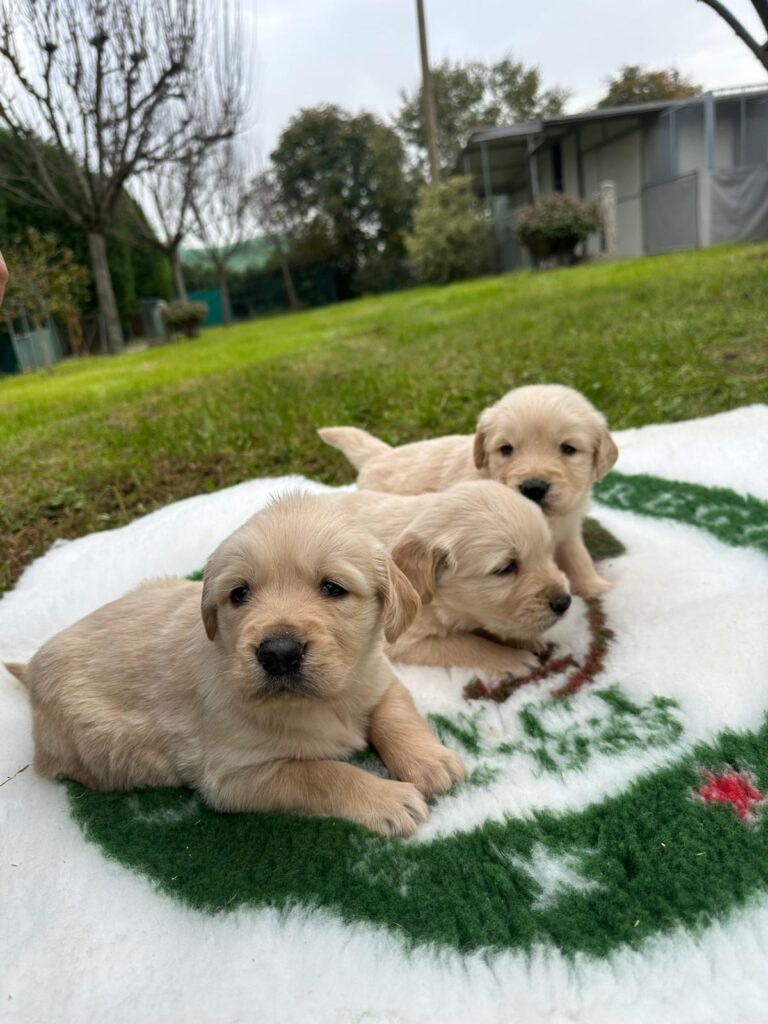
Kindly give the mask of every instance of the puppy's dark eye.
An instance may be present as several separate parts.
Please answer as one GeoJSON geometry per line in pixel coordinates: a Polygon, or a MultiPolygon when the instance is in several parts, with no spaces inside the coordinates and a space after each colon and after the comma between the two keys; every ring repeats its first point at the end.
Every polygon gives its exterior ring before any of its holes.
{"type": "Polygon", "coordinates": [[[494,571],[494,575],[500,576],[504,576],[516,573],[518,569],[518,565],[516,560],[512,560],[500,568],[494,571]]]}
{"type": "Polygon", "coordinates": [[[234,588],[230,591],[230,601],[233,606],[239,606],[247,602],[250,596],[250,588],[246,585],[241,585],[234,588]]]}
{"type": "Polygon", "coordinates": [[[504,444],[499,448],[499,452],[503,457],[508,457],[512,455],[514,450],[513,446],[509,444],[504,444]]]}
{"type": "Polygon", "coordinates": [[[341,585],[331,580],[324,580],[320,587],[320,592],[322,596],[329,598],[341,598],[347,595],[348,591],[341,585]]]}
{"type": "Polygon", "coordinates": [[[570,456],[576,453],[576,448],[569,444],[563,443],[560,447],[561,452],[566,456],[570,456]]]}

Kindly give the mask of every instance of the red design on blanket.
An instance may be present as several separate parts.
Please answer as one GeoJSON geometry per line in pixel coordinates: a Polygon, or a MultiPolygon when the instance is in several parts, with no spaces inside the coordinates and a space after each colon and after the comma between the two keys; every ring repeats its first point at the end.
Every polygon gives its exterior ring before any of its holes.
{"type": "Polygon", "coordinates": [[[551,645],[542,656],[542,667],[527,676],[518,678],[508,677],[489,685],[476,676],[464,687],[465,699],[488,700],[502,704],[520,687],[573,670],[560,686],[553,690],[551,696],[559,698],[570,696],[587,684],[591,683],[602,673],[608,647],[615,637],[614,631],[608,627],[605,612],[600,599],[588,599],[586,603],[590,641],[586,657],[580,664],[570,655],[552,659],[553,649],[551,645]]]}
{"type": "Polygon", "coordinates": [[[717,773],[702,769],[700,773],[705,779],[697,791],[697,795],[707,803],[727,803],[731,804],[741,820],[746,823],[751,823],[754,819],[753,805],[764,803],[766,798],[753,784],[753,779],[749,772],[732,770],[727,772],[717,773]]]}

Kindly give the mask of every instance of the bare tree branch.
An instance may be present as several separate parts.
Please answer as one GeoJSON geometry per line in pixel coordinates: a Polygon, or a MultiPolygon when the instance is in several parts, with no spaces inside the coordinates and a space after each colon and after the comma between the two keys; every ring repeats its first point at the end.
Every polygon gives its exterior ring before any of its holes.
{"type": "Polygon", "coordinates": [[[178,160],[157,165],[146,171],[135,179],[132,193],[138,202],[131,205],[131,215],[129,222],[134,241],[138,238],[142,244],[162,252],[171,263],[174,285],[179,299],[186,300],[187,296],[179,250],[184,239],[194,227],[195,221],[192,206],[195,194],[199,189],[199,177],[202,172],[205,157],[204,150],[199,147],[180,155],[178,160]]]}
{"type": "MultiPolygon", "coordinates": [[[[750,49],[766,70],[768,70],[768,44],[760,45],[737,18],[718,0],[698,0],[709,6],[732,28],[735,33],[750,49]]],[[[768,24],[764,18],[768,18],[768,6],[758,0],[752,0],[754,5],[764,24],[768,24]],[[766,10],[762,11],[765,6],[766,10]]]]}
{"type": "Polygon", "coordinates": [[[196,196],[201,202],[204,191],[202,177],[206,166],[210,166],[209,155],[221,142],[232,139],[243,120],[246,108],[248,73],[244,65],[241,20],[236,16],[218,23],[209,11],[205,34],[207,45],[206,61],[211,73],[196,80],[195,88],[178,95],[174,121],[168,124],[166,135],[159,145],[160,150],[173,140],[181,140],[176,159],[164,160],[157,146],[144,149],[143,171],[134,177],[132,193],[148,216],[144,217],[136,207],[133,228],[147,245],[164,253],[171,263],[175,287],[179,298],[186,299],[186,290],[179,252],[182,241],[195,225],[193,202],[196,196]],[[181,146],[189,131],[193,125],[193,140],[181,146]]]}
{"type": "Polygon", "coordinates": [[[202,254],[216,273],[221,293],[224,322],[229,323],[232,317],[229,299],[227,273],[234,258],[241,253],[255,233],[254,208],[251,190],[244,163],[234,144],[229,143],[212,151],[198,180],[199,186],[196,190],[191,204],[195,222],[195,233],[202,244],[202,254]]]}
{"type": "Polygon", "coordinates": [[[768,30],[768,0],[752,0],[752,4],[761,20],[761,21],[767,32],[768,30]]]}
{"type": "MultiPolygon", "coordinates": [[[[125,186],[135,176],[192,152],[202,153],[217,142],[230,138],[240,129],[252,86],[244,65],[245,45],[239,0],[213,4],[201,0],[0,0],[0,120],[13,139],[0,174],[14,190],[60,211],[88,233],[93,259],[100,258],[125,186]]],[[[93,266],[100,303],[106,319],[111,348],[120,347],[119,324],[108,274],[93,266]]]]}
{"type": "Polygon", "coordinates": [[[281,194],[280,186],[273,169],[267,169],[258,174],[252,182],[251,191],[254,213],[260,227],[273,246],[279,262],[290,308],[294,310],[300,308],[300,302],[296,292],[288,256],[294,236],[294,229],[289,212],[281,194]]]}

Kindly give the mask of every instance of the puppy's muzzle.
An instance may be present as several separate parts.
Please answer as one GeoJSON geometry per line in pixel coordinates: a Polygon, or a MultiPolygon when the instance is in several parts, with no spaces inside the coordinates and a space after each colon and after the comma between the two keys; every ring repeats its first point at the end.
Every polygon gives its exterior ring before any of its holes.
{"type": "Polygon", "coordinates": [[[548,493],[551,485],[545,480],[538,478],[530,478],[525,480],[519,485],[519,489],[523,496],[532,501],[538,504],[542,504],[548,493]]]}
{"type": "Polygon", "coordinates": [[[549,602],[549,607],[556,616],[561,617],[568,609],[572,602],[571,594],[564,593],[552,598],[549,602]]]}
{"type": "Polygon", "coordinates": [[[284,634],[263,637],[256,650],[256,657],[267,676],[274,679],[285,675],[296,675],[301,668],[305,651],[305,645],[293,636],[284,634]]]}

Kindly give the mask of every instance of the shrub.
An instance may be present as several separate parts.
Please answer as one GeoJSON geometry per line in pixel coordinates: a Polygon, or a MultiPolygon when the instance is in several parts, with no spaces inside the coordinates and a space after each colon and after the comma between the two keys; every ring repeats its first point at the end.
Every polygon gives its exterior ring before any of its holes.
{"type": "Polygon", "coordinates": [[[479,275],[489,269],[491,252],[491,235],[488,221],[469,187],[469,178],[455,177],[443,183],[421,188],[413,215],[413,232],[404,239],[414,275],[418,281],[428,283],[445,283],[455,280],[479,275]]]}
{"type": "Polygon", "coordinates": [[[515,232],[537,262],[555,255],[562,262],[573,262],[575,246],[601,225],[601,219],[597,205],[566,194],[555,193],[538,201],[520,212],[515,223],[515,232]]]}
{"type": "Polygon", "coordinates": [[[206,303],[190,301],[175,301],[162,307],[161,312],[167,331],[172,334],[182,331],[187,337],[192,338],[196,336],[200,326],[207,316],[208,308],[206,303]]]}

